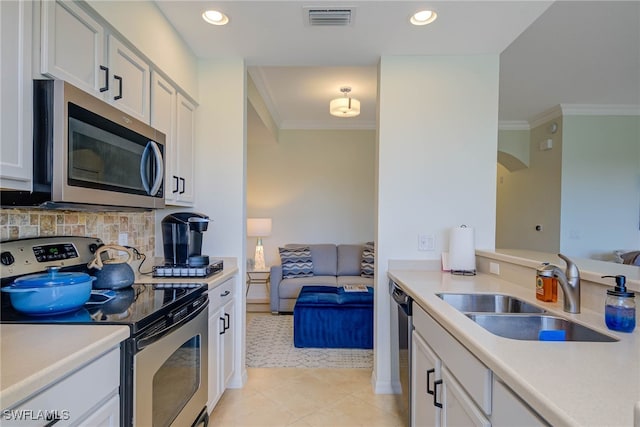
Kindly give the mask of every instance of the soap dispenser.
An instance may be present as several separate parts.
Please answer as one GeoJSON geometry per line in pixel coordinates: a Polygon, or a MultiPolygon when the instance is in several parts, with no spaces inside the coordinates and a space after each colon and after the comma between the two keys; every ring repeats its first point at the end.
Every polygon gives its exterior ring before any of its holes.
{"type": "Polygon", "coordinates": [[[627,278],[623,275],[618,275],[614,276],[601,276],[604,278],[614,278],[617,286],[612,290],[607,290],[607,295],[605,303],[605,321],[608,328],[612,330],[623,332],[632,332],[636,324],[636,319],[635,294],[632,292],[628,292],[625,285],[627,278]]]}

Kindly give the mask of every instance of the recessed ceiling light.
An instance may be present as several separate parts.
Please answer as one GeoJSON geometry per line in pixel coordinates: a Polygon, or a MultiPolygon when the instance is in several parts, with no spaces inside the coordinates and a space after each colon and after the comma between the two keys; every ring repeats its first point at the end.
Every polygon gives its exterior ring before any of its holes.
{"type": "Polygon", "coordinates": [[[415,13],[410,19],[410,21],[413,25],[420,26],[429,24],[436,20],[438,14],[434,11],[428,10],[424,10],[415,13]]]}
{"type": "Polygon", "coordinates": [[[224,25],[229,22],[229,18],[223,13],[219,11],[215,10],[208,10],[202,13],[202,17],[205,21],[213,25],[224,25]]]}

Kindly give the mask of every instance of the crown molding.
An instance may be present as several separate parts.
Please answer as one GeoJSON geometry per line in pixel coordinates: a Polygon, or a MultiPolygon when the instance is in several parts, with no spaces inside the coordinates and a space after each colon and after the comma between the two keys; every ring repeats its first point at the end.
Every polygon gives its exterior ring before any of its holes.
{"type": "Polygon", "coordinates": [[[547,122],[562,116],[562,110],[560,105],[555,106],[535,116],[529,121],[530,128],[532,129],[546,123],[547,122]]]}
{"type": "Polygon", "coordinates": [[[583,115],[588,116],[592,115],[595,116],[635,116],[640,115],[640,105],[609,105],[587,104],[560,104],[563,116],[578,116],[583,115]]]}
{"type": "Polygon", "coordinates": [[[369,121],[355,120],[344,118],[334,120],[329,119],[325,120],[311,120],[307,121],[285,120],[281,123],[280,129],[293,130],[376,130],[376,121],[369,121]]]}
{"type": "Polygon", "coordinates": [[[265,104],[273,120],[278,128],[281,128],[282,120],[273,100],[272,95],[263,71],[261,67],[252,67],[248,68],[248,72],[265,104]]]}
{"type": "Polygon", "coordinates": [[[515,131],[530,130],[529,122],[522,120],[515,120],[511,121],[498,121],[498,130],[515,131]]]}

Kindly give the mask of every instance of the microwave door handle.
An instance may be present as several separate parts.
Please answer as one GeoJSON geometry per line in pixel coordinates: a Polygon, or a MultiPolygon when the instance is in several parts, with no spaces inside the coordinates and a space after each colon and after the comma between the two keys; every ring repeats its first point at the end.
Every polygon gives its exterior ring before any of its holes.
{"type": "Polygon", "coordinates": [[[160,189],[162,185],[164,176],[164,165],[162,153],[156,142],[150,141],[151,144],[156,166],[155,171],[154,183],[151,189],[150,195],[156,195],[160,189]]]}
{"type": "Polygon", "coordinates": [[[145,147],[141,157],[140,166],[140,175],[143,187],[147,194],[151,194],[150,192],[150,188],[146,172],[146,165],[148,164],[148,160],[150,152],[150,144],[152,144],[152,141],[149,141],[145,147]]]}
{"type": "Polygon", "coordinates": [[[148,195],[155,195],[159,190],[163,181],[164,171],[162,154],[157,144],[153,141],[148,141],[148,142],[143,152],[140,165],[140,173],[143,186],[148,195]],[[150,187],[147,177],[146,170],[146,165],[148,164],[150,152],[154,154],[155,168],[156,171],[153,182],[153,186],[150,187]]]}

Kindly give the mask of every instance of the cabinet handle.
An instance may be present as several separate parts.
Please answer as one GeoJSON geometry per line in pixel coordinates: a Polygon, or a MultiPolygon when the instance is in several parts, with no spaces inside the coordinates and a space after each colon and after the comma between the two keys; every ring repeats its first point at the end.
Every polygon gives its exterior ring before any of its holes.
{"type": "Polygon", "coordinates": [[[435,373],[435,369],[430,369],[426,371],[426,391],[427,393],[432,395],[434,394],[434,390],[431,390],[430,387],[430,375],[434,373],[435,373]]]}
{"type": "Polygon", "coordinates": [[[122,98],[123,88],[123,81],[122,77],[118,76],[114,74],[114,79],[117,80],[118,80],[119,86],[119,94],[114,97],[114,100],[118,100],[122,98]]]}
{"type": "Polygon", "coordinates": [[[230,315],[227,313],[225,313],[226,321],[227,322],[226,325],[225,330],[231,329],[230,328],[230,315]]]}
{"type": "Polygon", "coordinates": [[[439,403],[438,400],[438,386],[443,384],[443,380],[438,380],[434,381],[434,394],[433,392],[434,397],[433,402],[434,406],[439,408],[443,408],[443,407],[442,403],[439,403]]]}
{"type": "Polygon", "coordinates": [[[222,322],[222,331],[219,332],[219,336],[220,335],[226,334],[225,333],[227,329],[225,323],[225,318],[221,317],[219,318],[222,322]]]}
{"type": "Polygon", "coordinates": [[[231,292],[230,290],[226,290],[225,292],[220,294],[221,297],[224,297],[230,294],[231,292]]]}
{"type": "Polygon", "coordinates": [[[108,90],[109,88],[109,68],[102,65],[100,65],[100,70],[104,71],[105,73],[105,86],[101,87],[99,90],[100,92],[104,92],[108,90]]]}
{"type": "Polygon", "coordinates": [[[179,194],[184,194],[185,192],[186,182],[185,178],[181,177],[180,176],[180,181],[182,184],[182,189],[179,194]]]}
{"type": "Polygon", "coordinates": [[[175,181],[175,186],[172,192],[173,193],[177,193],[179,190],[179,177],[174,175],[173,178],[175,181]]]}

